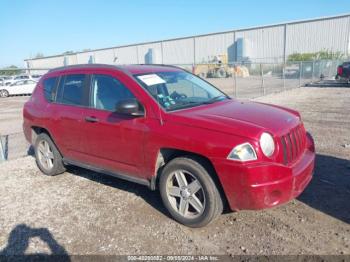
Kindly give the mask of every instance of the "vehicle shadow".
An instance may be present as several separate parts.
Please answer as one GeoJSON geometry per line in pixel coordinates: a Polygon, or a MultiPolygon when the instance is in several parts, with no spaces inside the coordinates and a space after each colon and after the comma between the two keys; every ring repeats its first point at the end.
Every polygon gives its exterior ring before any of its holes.
{"type": "Polygon", "coordinates": [[[350,160],[342,159],[325,155],[317,154],[316,158],[315,171],[314,176],[306,190],[297,198],[302,202],[313,208],[314,208],[333,217],[343,221],[346,223],[350,223],[350,160]]]}
{"type": "Polygon", "coordinates": [[[31,145],[30,144],[27,150],[27,155],[34,157],[35,155],[34,147],[31,145]]]}
{"type": "MultiPolygon", "coordinates": [[[[156,209],[164,215],[170,217],[170,215],[162,204],[161,197],[158,190],[156,191],[152,191],[145,186],[110,176],[75,166],[67,166],[67,172],[90,180],[101,184],[113,187],[120,190],[127,191],[141,197],[150,205],[156,209]]],[[[35,157],[35,154],[33,146],[29,146],[27,153],[30,156],[35,157]]]]}
{"type": "Polygon", "coordinates": [[[70,261],[70,258],[64,247],[59,244],[54,238],[48,229],[44,228],[32,228],[24,224],[19,224],[12,230],[9,236],[7,246],[2,250],[0,250],[0,261],[38,261],[50,259],[54,260],[63,261],[70,261]],[[50,250],[50,254],[42,253],[25,254],[25,253],[29,245],[30,238],[39,237],[41,241],[45,242],[47,246],[50,250]]]}
{"type": "Polygon", "coordinates": [[[148,204],[157,210],[165,216],[170,217],[170,215],[163,205],[160,194],[158,190],[154,191],[150,190],[147,186],[142,185],[132,182],[107,175],[92,171],[82,168],[75,166],[67,166],[67,172],[90,180],[91,181],[99,183],[108,186],[121,190],[129,192],[144,199],[148,204]]]}
{"type": "MultiPolygon", "coordinates": [[[[307,188],[297,199],[311,207],[345,222],[350,224],[350,160],[342,159],[317,153],[316,159],[314,176],[307,188]]],[[[78,167],[70,167],[68,172],[88,179],[95,182],[114,187],[118,189],[130,192],[141,197],[149,204],[160,212],[169,217],[171,217],[163,205],[160,196],[159,191],[150,191],[147,187],[127,181],[101,174],[78,167]]],[[[224,213],[231,213],[226,204],[224,213]]]]}
{"type": "Polygon", "coordinates": [[[319,81],[308,83],[304,86],[309,87],[314,87],[327,88],[331,87],[342,88],[350,88],[350,84],[346,82],[342,82],[334,80],[321,80],[319,81]]]}

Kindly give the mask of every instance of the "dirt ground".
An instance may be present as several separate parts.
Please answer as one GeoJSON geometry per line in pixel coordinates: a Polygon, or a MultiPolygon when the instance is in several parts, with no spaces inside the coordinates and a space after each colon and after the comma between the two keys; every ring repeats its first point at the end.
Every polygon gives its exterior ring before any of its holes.
{"type": "Polygon", "coordinates": [[[32,252],[63,254],[218,254],[238,255],[255,254],[350,254],[350,146],[345,146],[350,144],[350,88],[301,88],[260,98],[257,101],[273,103],[293,108],[300,111],[306,127],[314,136],[317,149],[317,162],[314,178],[306,190],[298,199],[277,208],[260,211],[245,211],[224,214],[216,221],[204,228],[193,229],[182,226],[170,219],[160,200],[159,193],[150,191],[142,186],[81,169],[75,168],[59,176],[49,177],[42,175],[35,165],[34,159],[30,156],[6,162],[0,165],[0,254],[27,254],[32,252]]]}
{"type": "Polygon", "coordinates": [[[29,98],[29,96],[13,96],[15,97],[4,98],[0,99],[0,135],[7,135],[22,132],[22,108],[24,104],[29,98]]]}

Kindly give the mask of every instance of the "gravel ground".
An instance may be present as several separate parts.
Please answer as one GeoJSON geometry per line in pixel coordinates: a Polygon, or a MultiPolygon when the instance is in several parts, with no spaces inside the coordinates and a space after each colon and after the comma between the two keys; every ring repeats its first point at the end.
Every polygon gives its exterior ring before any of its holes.
{"type": "Polygon", "coordinates": [[[47,177],[40,174],[31,156],[0,164],[0,254],[26,254],[36,252],[44,253],[77,254],[222,254],[230,255],[261,254],[350,254],[350,145],[350,115],[350,89],[343,88],[301,88],[256,99],[259,101],[283,105],[299,110],[302,114],[306,126],[314,136],[317,148],[317,164],[314,178],[306,190],[298,199],[277,208],[260,211],[245,211],[224,214],[216,221],[204,228],[198,229],[187,228],[178,224],[169,218],[161,203],[159,193],[150,191],[145,187],[77,168],[56,177],[47,177]]]}

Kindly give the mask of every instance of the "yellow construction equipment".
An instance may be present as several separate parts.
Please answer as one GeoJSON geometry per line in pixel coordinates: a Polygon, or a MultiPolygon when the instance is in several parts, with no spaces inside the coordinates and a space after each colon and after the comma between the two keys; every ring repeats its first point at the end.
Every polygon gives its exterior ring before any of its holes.
{"type": "Polygon", "coordinates": [[[228,62],[227,55],[223,54],[225,55],[216,55],[209,59],[208,63],[197,65],[195,66],[194,70],[194,74],[195,74],[203,78],[223,78],[230,77],[232,76],[234,71],[233,68],[228,65],[228,62]]]}

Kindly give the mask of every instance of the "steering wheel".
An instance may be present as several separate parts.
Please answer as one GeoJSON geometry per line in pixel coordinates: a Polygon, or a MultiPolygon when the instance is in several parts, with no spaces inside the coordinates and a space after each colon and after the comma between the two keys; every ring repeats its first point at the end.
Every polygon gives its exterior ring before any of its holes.
{"type": "Polygon", "coordinates": [[[188,97],[188,96],[182,93],[179,93],[175,91],[170,95],[171,98],[175,100],[184,99],[188,97]]]}

